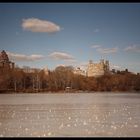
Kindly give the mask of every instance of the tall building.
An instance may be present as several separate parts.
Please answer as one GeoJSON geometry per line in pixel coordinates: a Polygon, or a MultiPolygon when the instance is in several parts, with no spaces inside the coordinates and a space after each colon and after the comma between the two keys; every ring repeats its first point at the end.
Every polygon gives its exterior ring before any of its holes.
{"type": "Polygon", "coordinates": [[[109,61],[106,60],[105,62],[102,58],[99,63],[93,63],[92,59],[91,61],[90,59],[87,69],[87,76],[90,77],[98,77],[103,75],[109,72],[109,61]]]}
{"type": "Polygon", "coordinates": [[[3,50],[4,51],[0,52],[0,69],[5,69],[9,70],[10,69],[14,69],[14,63],[10,61],[9,60],[7,53],[3,50]]]}
{"type": "Polygon", "coordinates": [[[49,74],[49,71],[47,67],[43,69],[43,70],[46,76],[47,75],[49,74]]]}

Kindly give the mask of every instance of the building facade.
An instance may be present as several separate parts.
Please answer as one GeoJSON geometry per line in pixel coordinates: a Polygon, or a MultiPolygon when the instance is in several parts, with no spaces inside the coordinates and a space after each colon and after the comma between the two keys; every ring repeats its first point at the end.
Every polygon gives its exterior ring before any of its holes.
{"type": "Polygon", "coordinates": [[[43,69],[43,70],[45,74],[45,75],[49,75],[49,71],[47,67],[43,69]]]}
{"type": "Polygon", "coordinates": [[[91,61],[90,59],[87,69],[87,76],[90,77],[99,77],[107,73],[109,73],[109,61],[106,60],[105,62],[104,59],[101,59],[99,63],[93,63],[92,59],[91,61]]]}
{"type": "Polygon", "coordinates": [[[9,70],[10,69],[14,69],[14,65],[15,65],[13,62],[9,61],[9,59],[7,53],[3,50],[4,51],[0,52],[0,69],[4,69],[9,70]]]}

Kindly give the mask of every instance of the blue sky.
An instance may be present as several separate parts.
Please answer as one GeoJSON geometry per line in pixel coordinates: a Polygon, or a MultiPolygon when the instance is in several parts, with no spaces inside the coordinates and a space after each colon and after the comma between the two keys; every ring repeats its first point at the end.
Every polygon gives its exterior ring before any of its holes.
{"type": "Polygon", "coordinates": [[[111,68],[122,69],[128,68],[128,70],[135,72],[140,72],[140,4],[138,3],[51,3],[16,3],[0,3],[0,50],[6,50],[11,60],[21,67],[26,66],[41,68],[49,67],[47,68],[52,69],[59,65],[85,66],[91,58],[94,62],[98,62],[102,59],[106,59],[110,61],[111,68]]]}

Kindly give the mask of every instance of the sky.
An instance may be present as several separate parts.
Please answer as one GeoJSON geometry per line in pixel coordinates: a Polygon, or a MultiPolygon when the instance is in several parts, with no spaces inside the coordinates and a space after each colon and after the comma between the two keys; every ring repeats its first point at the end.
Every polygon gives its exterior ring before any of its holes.
{"type": "Polygon", "coordinates": [[[8,54],[10,60],[15,62],[19,67],[28,66],[35,68],[47,68],[51,70],[55,69],[57,66],[62,65],[86,68],[89,60],[93,60],[93,62],[98,63],[102,59],[109,60],[111,69],[113,68],[123,70],[127,68],[129,71],[136,72],[140,72],[140,7],[140,3],[0,3],[0,51],[5,50],[8,54]]]}

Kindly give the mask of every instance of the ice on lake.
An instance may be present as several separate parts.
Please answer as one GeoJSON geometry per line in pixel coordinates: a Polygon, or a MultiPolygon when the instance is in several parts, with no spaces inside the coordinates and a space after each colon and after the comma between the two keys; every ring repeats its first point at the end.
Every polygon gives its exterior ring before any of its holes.
{"type": "Polygon", "coordinates": [[[120,93],[96,93],[92,94],[90,93],[68,94],[62,94],[57,94],[0,94],[0,137],[43,137],[76,136],[104,137],[105,136],[118,137],[123,136],[127,137],[132,136],[140,136],[140,94],[120,93]]]}

